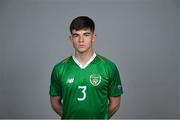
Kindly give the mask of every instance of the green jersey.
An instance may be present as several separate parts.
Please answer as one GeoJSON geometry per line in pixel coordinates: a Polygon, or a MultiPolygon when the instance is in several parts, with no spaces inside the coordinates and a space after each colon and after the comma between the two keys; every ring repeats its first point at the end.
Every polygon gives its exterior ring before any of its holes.
{"type": "Polygon", "coordinates": [[[59,96],[62,98],[63,106],[63,114],[62,119],[108,119],[108,103],[109,97],[114,96],[120,96],[123,92],[120,79],[119,73],[117,68],[116,65],[109,60],[99,55],[94,54],[94,57],[92,57],[88,64],[84,67],[80,66],[78,62],[75,57],[71,56],[64,60],[54,66],[51,77],[50,91],[49,92],[50,96],[59,96]]]}

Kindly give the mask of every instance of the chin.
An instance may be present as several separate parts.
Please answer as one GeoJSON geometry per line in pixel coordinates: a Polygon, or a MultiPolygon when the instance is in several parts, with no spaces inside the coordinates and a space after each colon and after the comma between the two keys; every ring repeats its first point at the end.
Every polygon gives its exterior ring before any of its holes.
{"type": "Polygon", "coordinates": [[[85,50],[78,50],[79,53],[85,53],[87,51],[85,50]]]}
{"type": "Polygon", "coordinates": [[[84,49],[79,49],[77,50],[81,53],[82,52],[86,52],[88,50],[84,49]]]}
{"type": "Polygon", "coordinates": [[[85,53],[87,51],[77,51],[80,53],[85,53]]]}

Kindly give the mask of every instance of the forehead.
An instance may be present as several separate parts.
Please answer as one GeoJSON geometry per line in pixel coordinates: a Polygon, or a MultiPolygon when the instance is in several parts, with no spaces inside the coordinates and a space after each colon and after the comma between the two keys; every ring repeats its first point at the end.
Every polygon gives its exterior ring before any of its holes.
{"type": "Polygon", "coordinates": [[[93,33],[88,27],[87,29],[75,30],[76,29],[72,30],[72,34],[76,34],[74,33],[78,34],[89,33],[93,33]]]}

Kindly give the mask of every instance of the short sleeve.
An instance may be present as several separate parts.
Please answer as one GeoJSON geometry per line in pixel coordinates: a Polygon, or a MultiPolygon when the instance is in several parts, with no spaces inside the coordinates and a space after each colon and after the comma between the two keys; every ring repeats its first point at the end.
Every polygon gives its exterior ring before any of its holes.
{"type": "Polygon", "coordinates": [[[114,65],[111,70],[111,75],[108,89],[108,93],[109,97],[112,96],[121,96],[122,93],[123,95],[123,91],[121,81],[119,72],[116,66],[114,65]]]}
{"type": "Polygon", "coordinates": [[[61,96],[60,83],[59,71],[60,72],[56,67],[54,67],[52,72],[51,75],[51,79],[49,92],[50,96],[61,96]]]}

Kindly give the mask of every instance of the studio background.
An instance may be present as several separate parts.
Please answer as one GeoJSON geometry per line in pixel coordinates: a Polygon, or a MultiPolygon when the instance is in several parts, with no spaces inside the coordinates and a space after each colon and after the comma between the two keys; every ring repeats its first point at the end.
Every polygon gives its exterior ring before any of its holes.
{"type": "Polygon", "coordinates": [[[116,64],[119,69],[124,90],[120,109],[112,118],[127,118],[134,119],[147,118],[151,119],[180,118],[180,68],[180,30],[180,2],[177,0],[0,0],[0,118],[23,118],[46,119],[58,118],[51,108],[49,98],[49,89],[51,72],[54,65],[64,58],[73,54],[73,49],[71,44],[68,39],[69,34],[69,24],[74,18],[80,15],[85,15],[90,17],[95,20],[96,26],[97,39],[94,47],[96,52],[112,60],[116,64]]]}

